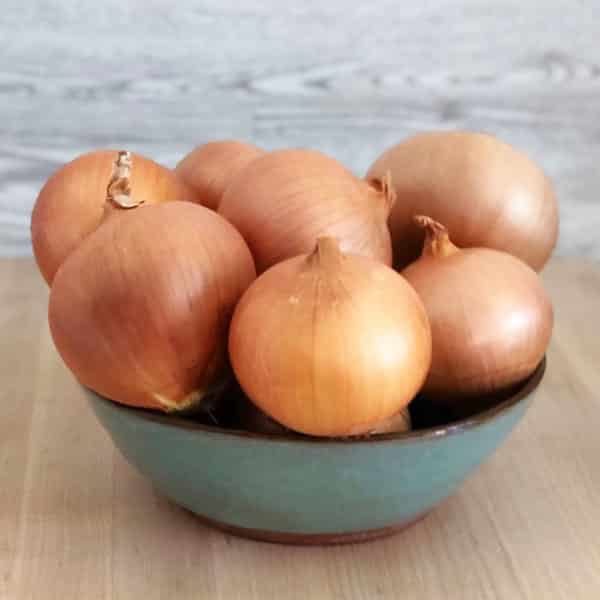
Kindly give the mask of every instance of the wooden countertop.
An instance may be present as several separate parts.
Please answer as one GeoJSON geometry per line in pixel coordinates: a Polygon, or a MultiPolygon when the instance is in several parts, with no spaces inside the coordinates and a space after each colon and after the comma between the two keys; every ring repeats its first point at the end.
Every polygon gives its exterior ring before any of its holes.
{"type": "Polygon", "coordinates": [[[505,445],[453,496],[424,520],[398,536],[362,545],[318,548],[283,547],[234,538],[200,525],[194,516],[165,500],[119,456],[94,418],[83,394],[55,353],[46,323],[47,292],[30,259],[0,260],[0,464],[0,599],[97,599],[217,598],[221,599],[404,598],[508,598],[593,599],[600,595],[600,266],[576,260],[555,260],[543,274],[556,305],[556,325],[547,374],[530,412],[505,445]]]}

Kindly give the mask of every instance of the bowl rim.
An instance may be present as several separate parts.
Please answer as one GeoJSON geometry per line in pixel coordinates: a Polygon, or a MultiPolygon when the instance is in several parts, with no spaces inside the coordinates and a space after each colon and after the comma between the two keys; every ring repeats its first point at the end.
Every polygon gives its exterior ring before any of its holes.
{"type": "Polygon", "coordinates": [[[124,405],[106,398],[88,389],[93,398],[109,405],[114,410],[134,415],[138,418],[158,424],[191,431],[256,440],[272,443],[309,444],[323,445],[330,444],[373,444],[393,442],[399,443],[421,441],[443,438],[482,426],[507,412],[526,398],[537,389],[545,373],[547,360],[545,356],[532,374],[522,382],[517,390],[506,399],[485,410],[465,418],[443,425],[415,430],[377,434],[376,436],[344,437],[337,438],[302,436],[295,437],[284,434],[272,434],[208,425],[171,414],[124,405]]]}

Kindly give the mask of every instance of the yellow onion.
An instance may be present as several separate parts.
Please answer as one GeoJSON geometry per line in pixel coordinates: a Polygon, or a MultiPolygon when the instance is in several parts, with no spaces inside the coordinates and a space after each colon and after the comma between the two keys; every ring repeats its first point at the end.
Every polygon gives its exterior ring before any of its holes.
{"type": "Polygon", "coordinates": [[[430,329],[424,309],[415,292],[401,276],[382,263],[357,255],[343,254],[334,238],[320,238],[313,253],[293,258],[278,264],[264,273],[249,287],[236,308],[230,329],[229,354],[236,377],[249,398],[269,416],[290,429],[307,434],[325,436],[346,436],[366,433],[405,407],[420,389],[429,368],[431,351],[430,329]]]}
{"type": "Polygon", "coordinates": [[[446,228],[428,217],[420,216],[414,220],[427,232],[421,257],[402,272],[404,276],[417,292],[424,304],[431,324],[433,348],[431,369],[423,389],[425,393],[442,401],[453,402],[457,399],[489,393],[506,388],[521,381],[533,372],[542,359],[551,338],[553,319],[552,305],[537,274],[526,264],[509,254],[486,248],[459,249],[450,240],[446,228]]]}
{"type": "Polygon", "coordinates": [[[256,158],[263,155],[265,151],[251,144],[234,140],[214,141],[197,147],[182,159],[175,168],[180,178],[196,191],[203,205],[214,210],[217,209],[224,191],[235,175],[256,158]]]}
{"type": "Polygon", "coordinates": [[[111,215],[70,254],[56,274],[50,293],[49,320],[54,342],[64,361],[82,384],[109,398],[128,405],[166,410],[181,410],[196,405],[221,376],[226,360],[227,329],[235,304],[255,276],[252,258],[242,238],[228,222],[206,208],[183,201],[141,207],[111,215]]]}
{"type": "Polygon", "coordinates": [[[369,169],[366,180],[379,180],[390,172],[397,200],[391,212],[389,221],[394,252],[394,266],[402,269],[418,256],[423,243],[423,233],[412,222],[413,214],[426,214],[447,226],[459,247],[487,247],[507,252],[523,260],[536,270],[541,270],[551,254],[558,237],[558,206],[551,183],[540,168],[519,151],[491,136],[477,133],[456,131],[418,134],[384,152],[369,169]]]}
{"type": "Polygon", "coordinates": [[[40,191],[32,214],[31,225],[32,244],[38,266],[45,280],[50,284],[59,267],[65,259],[102,221],[107,205],[107,199],[118,208],[131,208],[143,203],[152,204],[174,200],[197,201],[196,193],[178,178],[174,172],[138,154],[113,150],[101,150],[85,154],[68,163],[52,175],[40,191]]]}
{"type": "Polygon", "coordinates": [[[370,185],[356,177],[335,160],[315,151],[305,150],[283,150],[267,154],[253,161],[232,180],[221,201],[219,212],[239,230],[250,247],[259,273],[282,260],[311,252],[318,236],[332,236],[338,239],[343,252],[359,254],[391,265],[391,241],[386,222],[393,202],[393,195],[386,180],[370,185]]]}

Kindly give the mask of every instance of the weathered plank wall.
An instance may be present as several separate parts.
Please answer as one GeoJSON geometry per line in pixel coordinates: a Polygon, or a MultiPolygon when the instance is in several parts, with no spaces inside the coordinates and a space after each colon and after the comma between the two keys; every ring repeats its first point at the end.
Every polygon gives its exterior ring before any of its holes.
{"type": "Polygon", "coordinates": [[[39,186],[57,166],[79,153],[100,146],[123,146],[171,164],[195,144],[213,138],[236,137],[249,139],[266,147],[309,146],[331,153],[360,174],[381,150],[412,132],[425,129],[466,127],[489,131],[515,144],[538,160],[555,181],[563,210],[559,252],[600,257],[600,5],[594,0],[499,1],[451,0],[425,2],[316,0],[281,2],[273,0],[178,2],[104,0],[95,3],[66,0],[3,0],[0,18],[0,254],[27,254],[30,250],[28,228],[30,211],[39,186]]]}

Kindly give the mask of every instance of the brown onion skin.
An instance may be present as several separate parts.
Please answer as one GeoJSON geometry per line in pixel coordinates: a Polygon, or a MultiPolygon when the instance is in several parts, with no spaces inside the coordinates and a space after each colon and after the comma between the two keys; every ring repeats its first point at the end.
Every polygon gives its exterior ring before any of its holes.
{"type": "Polygon", "coordinates": [[[414,290],[392,269],[374,260],[354,255],[341,254],[331,238],[321,238],[315,253],[289,259],[269,269],[250,286],[236,307],[230,331],[229,344],[230,360],[238,381],[251,400],[270,417],[292,430],[311,435],[335,437],[364,434],[406,406],[419,390],[427,374],[431,356],[430,330],[425,312],[414,290]]]}
{"type": "Polygon", "coordinates": [[[230,224],[209,209],[183,201],[135,208],[110,217],[73,251],[56,274],[50,294],[49,321],[54,342],[64,361],[82,384],[111,399],[132,406],[169,410],[183,409],[200,401],[203,393],[218,377],[225,361],[228,324],[236,302],[255,276],[253,261],[243,240],[230,224]]]}
{"type": "MultiPolygon", "coordinates": [[[[83,239],[98,227],[105,214],[107,189],[118,150],[99,150],[82,155],[57,170],[47,181],[38,195],[31,219],[31,233],[34,254],[40,271],[47,283],[51,283],[58,268],[69,254],[81,243],[83,239]]],[[[198,200],[195,192],[178,178],[173,171],[149,159],[134,153],[131,179],[132,197],[141,198],[147,205],[175,200],[181,200],[194,202],[198,200]]]]}
{"type": "Polygon", "coordinates": [[[394,249],[394,266],[400,270],[418,257],[423,243],[423,233],[412,222],[413,214],[425,214],[442,223],[451,231],[454,242],[461,247],[486,247],[510,253],[524,261],[537,271],[541,270],[553,251],[558,237],[558,205],[551,183],[540,168],[522,153],[509,145],[489,135],[463,131],[422,133],[411,137],[383,153],[370,168],[366,176],[367,180],[378,180],[389,170],[397,199],[390,215],[389,223],[394,249]]]}
{"type": "Polygon", "coordinates": [[[359,254],[391,265],[391,241],[386,222],[389,214],[391,200],[384,192],[361,181],[335,160],[317,151],[305,150],[282,150],[269,153],[254,161],[237,175],[226,191],[218,211],[242,233],[254,257],[258,274],[284,259],[311,252],[318,236],[331,236],[338,239],[343,252],[359,254]]]}
{"type": "Polygon", "coordinates": [[[176,172],[186,183],[196,191],[203,205],[216,211],[226,188],[236,175],[251,162],[260,156],[264,155],[265,151],[258,147],[248,143],[234,140],[226,140],[222,141],[213,141],[197,147],[184,157],[176,166],[176,172]]]}
{"type": "Polygon", "coordinates": [[[432,248],[430,239],[425,242],[424,255],[404,270],[402,274],[418,293],[425,306],[431,326],[433,347],[431,369],[423,388],[425,394],[442,402],[452,403],[464,398],[487,394],[504,389],[523,380],[532,373],[543,358],[551,337],[553,321],[552,305],[537,274],[526,264],[509,254],[486,248],[458,249],[446,240],[441,239],[437,248],[432,248]]]}

